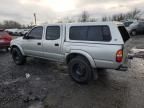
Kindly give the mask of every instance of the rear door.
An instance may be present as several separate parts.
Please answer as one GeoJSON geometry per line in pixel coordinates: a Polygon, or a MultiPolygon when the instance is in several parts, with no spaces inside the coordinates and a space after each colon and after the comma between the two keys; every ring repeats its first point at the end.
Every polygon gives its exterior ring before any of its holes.
{"type": "Polygon", "coordinates": [[[61,49],[62,45],[62,33],[63,35],[62,28],[64,28],[60,25],[56,25],[52,26],[47,26],[45,32],[45,39],[43,41],[43,45],[44,57],[45,57],[51,60],[59,61],[63,60],[63,56],[64,57],[62,53],[62,47],[61,49]]]}
{"type": "Polygon", "coordinates": [[[125,28],[124,26],[118,26],[119,31],[121,35],[124,42],[123,51],[123,61],[126,65],[127,63],[128,57],[128,53],[130,49],[128,46],[129,41],[128,41],[130,38],[129,34],[125,28]]]}

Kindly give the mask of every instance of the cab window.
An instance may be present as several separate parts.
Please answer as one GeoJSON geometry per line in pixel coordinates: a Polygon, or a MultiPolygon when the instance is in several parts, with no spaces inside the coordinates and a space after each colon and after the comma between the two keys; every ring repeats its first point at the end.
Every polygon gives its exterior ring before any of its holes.
{"type": "Polygon", "coordinates": [[[58,26],[48,26],[46,30],[46,40],[56,40],[60,38],[60,27],[58,26]]]}
{"type": "Polygon", "coordinates": [[[39,26],[40,27],[36,27],[32,29],[28,35],[28,37],[30,37],[32,39],[42,39],[43,29],[43,27],[39,26]]]}

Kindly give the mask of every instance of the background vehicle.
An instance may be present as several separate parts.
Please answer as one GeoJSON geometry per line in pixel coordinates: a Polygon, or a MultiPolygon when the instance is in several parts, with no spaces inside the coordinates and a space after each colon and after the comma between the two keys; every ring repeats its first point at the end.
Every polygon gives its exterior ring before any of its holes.
{"type": "Polygon", "coordinates": [[[144,34],[144,21],[137,21],[139,22],[135,22],[130,25],[127,29],[129,33],[133,36],[134,36],[138,34],[144,34]]]}
{"type": "Polygon", "coordinates": [[[30,30],[31,29],[24,29],[21,33],[22,36],[26,35],[30,30]]]}
{"type": "Polygon", "coordinates": [[[130,26],[131,24],[135,22],[136,21],[124,21],[123,23],[126,28],[130,26]]]}
{"type": "Polygon", "coordinates": [[[23,31],[25,30],[23,29],[17,29],[14,34],[17,36],[21,36],[23,31]]]}
{"type": "Polygon", "coordinates": [[[24,64],[26,60],[26,57],[30,56],[35,57],[47,59],[54,61],[60,62],[64,62],[68,65],[69,69],[70,76],[76,81],[80,83],[88,82],[96,74],[95,70],[99,68],[100,69],[108,69],[127,70],[127,55],[128,51],[125,47],[125,44],[129,38],[129,35],[122,23],[104,22],[99,22],[94,23],[85,23],[63,24],[57,24],[38,26],[33,28],[26,36],[19,38],[16,39],[11,42],[11,51],[14,62],[19,65],[24,64]]]}
{"type": "Polygon", "coordinates": [[[5,31],[11,35],[15,35],[17,30],[19,29],[16,28],[14,29],[5,29],[5,31]]]}
{"type": "Polygon", "coordinates": [[[4,49],[8,50],[8,49],[10,46],[10,42],[12,39],[12,38],[7,32],[0,30],[0,49],[4,49]]]}

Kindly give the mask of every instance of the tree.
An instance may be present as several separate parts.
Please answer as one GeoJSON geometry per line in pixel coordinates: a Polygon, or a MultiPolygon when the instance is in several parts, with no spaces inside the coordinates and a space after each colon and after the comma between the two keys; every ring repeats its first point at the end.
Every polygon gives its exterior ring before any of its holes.
{"type": "Polygon", "coordinates": [[[0,22],[0,29],[3,29],[3,26],[0,22]]]}
{"type": "Polygon", "coordinates": [[[111,16],[107,17],[107,16],[102,17],[102,21],[120,21],[130,19],[137,19],[135,20],[141,19],[142,14],[141,10],[137,9],[135,9],[131,11],[124,14],[124,13],[115,14],[111,16]]]}
{"type": "Polygon", "coordinates": [[[71,23],[75,22],[75,20],[69,17],[66,17],[62,19],[57,22],[58,23],[71,23]]]}
{"type": "Polygon", "coordinates": [[[87,11],[83,11],[81,15],[80,16],[79,21],[81,22],[85,22],[89,21],[89,15],[87,11]]]}
{"type": "Polygon", "coordinates": [[[107,17],[105,16],[103,16],[102,19],[102,21],[107,21],[107,17]]]}
{"type": "Polygon", "coordinates": [[[21,28],[21,24],[15,21],[11,21],[10,19],[10,21],[6,20],[3,22],[3,28],[7,29],[10,28],[21,28]]]}
{"type": "Polygon", "coordinates": [[[91,18],[90,17],[89,22],[96,22],[98,20],[95,18],[91,18]]]}
{"type": "Polygon", "coordinates": [[[130,19],[140,19],[141,15],[142,15],[141,10],[137,9],[134,9],[134,10],[126,14],[126,17],[130,19]]]}

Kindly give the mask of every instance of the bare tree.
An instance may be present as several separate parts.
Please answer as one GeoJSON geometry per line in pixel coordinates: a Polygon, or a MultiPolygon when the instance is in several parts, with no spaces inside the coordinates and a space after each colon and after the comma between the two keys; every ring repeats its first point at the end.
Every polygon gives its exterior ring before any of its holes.
{"type": "Polygon", "coordinates": [[[89,15],[87,11],[83,11],[81,15],[80,16],[79,21],[81,22],[85,22],[89,21],[89,15]]]}
{"type": "Polygon", "coordinates": [[[62,19],[57,22],[58,23],[72,23],[76,21],[74,19],[69,17],[66,17],[62,19]]]}
{"type": "Polygon", "coordinates": [[[97,19],[95,18],[91,18],[90,17],[89,22],[97,22],[97,19]]]}
{"type": "Polygon", "coordinates": [[[129,12],[126,14],[126,18],[133,19],[140,19],[141,15],[142,15],[141,10],[137,9],[132,10],[134,11],[129,12]]]}
{"type": "Polygon", "coordinates": [[[3,26],[0,22],[0,29],[3,29],[3,26]]]}
{"type": "Polygon", "coordinates": [[[131,11],[124,14],[125,13],[115,14],[109,17],[107,16],[102,17],[102,21],[118,21],[130,19],[137,19],[137,20],[141,18],[142,14],[141,10],[137,9],[135,9],[131,11]]]}
{"type": "Polygon", "coordinates": [[[105,16],[103,16],[102,19],[102,21],[107,21],[107,17],[105,16]]]}
{"type": "Polygon", "coordinates": [[[113,19],[109,16],[104,16],[103,18],[102,16],[102,21],[111,21],[113,19]]]}
{"type": "Polygon", "coordinates": [[[11,21],[10,19],[10,21],[6,20],[7,21],[4,21],[2,25],[4,26],[2,27],[6,29],[7,28],[21,28],[22,27],[21,24],[15,21],[11,21]]]}

